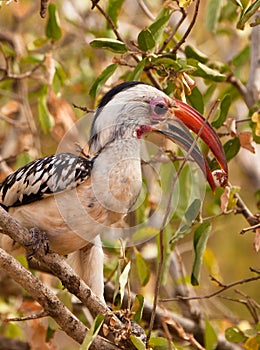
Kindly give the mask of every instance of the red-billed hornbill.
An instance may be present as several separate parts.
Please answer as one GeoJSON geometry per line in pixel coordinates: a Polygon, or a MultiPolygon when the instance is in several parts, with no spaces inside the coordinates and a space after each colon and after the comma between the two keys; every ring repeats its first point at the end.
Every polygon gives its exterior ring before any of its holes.
{"type": "MultiPolygon", "coordinates": [[[[23,225],[29,228],[36,227],[47,233],[51,250],[63,255],[69,254],[73,268],[86,282],[96,295],[103,299],[103,254],[100,242],[99,234],[108,227],[120,221],[129,211],[136,201],[141,190],[142,182],[140,147],[140,139],[142,135],[154,131],[164,134],[187,151],[193,146],[190,154],[202,169],[212,189],[215,187],[213,177],[208,165],[191,136],[178,126],[182,123],[197,134],[209,147],[226,176],[228,172],[225,155],[217,134],[206,120],[195,110],[183,102],[171,98],[161,91],[149,85],[134,81],[123,83],[113,88],[102,98],[94,116],[89,142],[90,158],[66,153],[57,154],[33,161],[8,176],[0,185],[0,204],[5,208],[23,225]]],[[[12,241],[4,234],[3,245],[10,250],[15,249],[12,241]]]]}

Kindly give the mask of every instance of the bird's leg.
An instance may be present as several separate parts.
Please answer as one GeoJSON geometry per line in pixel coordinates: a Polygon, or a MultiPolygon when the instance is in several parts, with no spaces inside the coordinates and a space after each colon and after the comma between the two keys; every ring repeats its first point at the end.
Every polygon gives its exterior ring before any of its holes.
{"type": "Polygon", "coordinates": [[[39,250],[42,245],[46,254],[49,252],[49,240],[47,234],[43,231],[38,228],[32,228],[29,230],[32,235],[32,240],[24,245],[25,246],[27,251],[27,255],[26,256],[29,261],[35,253],[39,250]]]}

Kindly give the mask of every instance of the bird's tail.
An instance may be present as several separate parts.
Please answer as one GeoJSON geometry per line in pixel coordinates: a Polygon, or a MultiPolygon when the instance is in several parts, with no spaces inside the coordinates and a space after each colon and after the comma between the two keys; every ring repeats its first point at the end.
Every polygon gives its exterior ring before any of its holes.
{"type": "Polygon", "coordinates": [[[104,256],[101,241],[99,235],[95,240],[88,244],[84,247],[79,250],[68,255],[68,262],[72,268],[84,281],[88,285],[95,295],[99,297],[101,301],[105,303],[104,296],[104,291],[103,268],[104,256]]]}

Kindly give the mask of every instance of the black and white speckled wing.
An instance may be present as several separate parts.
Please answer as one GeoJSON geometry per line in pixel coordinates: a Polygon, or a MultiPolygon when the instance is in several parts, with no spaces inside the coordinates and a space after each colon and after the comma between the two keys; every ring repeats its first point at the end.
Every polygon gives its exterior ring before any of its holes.
{"type": "Polygon", "coordinates": [[[93,163],[93,159],[88,159],[68,153],[62,153],[49,156],[33,161],[6,177],[6,178],[0,185],[0,205],[6,208],[27,204],[44,198],[53,194],[74,188],[85,181],[90,176],[93,163]]]}

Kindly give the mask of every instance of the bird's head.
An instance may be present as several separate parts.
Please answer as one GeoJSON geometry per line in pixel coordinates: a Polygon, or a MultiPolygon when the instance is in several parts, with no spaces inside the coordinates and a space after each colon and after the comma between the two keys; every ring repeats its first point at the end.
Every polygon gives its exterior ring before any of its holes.
{"type": "Polygon", "coordinates": [[[227,162],[223,148],[218,136],[215,131],[204,117],[194,109],[185,103],[177,99],[171,98],[161,91],[152,86],[140,82],[132,81],[117,85],[104,95],[100,102],[95,114],[91,129],[89,145],[91,153],[98,153],[109,144],[120,139],[140,139],[142,135],[151,132],[156,132],[162,134],[177,144],[186,151],[190,152],[190,156],[196,161],[204,173],[212,189],[215,190],[215,182],[206,160],[197,146],[187,128],[191,130],[201,138],[209,147],[219,164],[223,172],[222,180],[227,177],[228,171],[227,162]]]}

